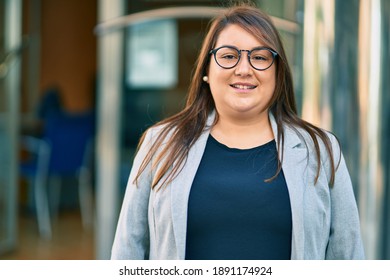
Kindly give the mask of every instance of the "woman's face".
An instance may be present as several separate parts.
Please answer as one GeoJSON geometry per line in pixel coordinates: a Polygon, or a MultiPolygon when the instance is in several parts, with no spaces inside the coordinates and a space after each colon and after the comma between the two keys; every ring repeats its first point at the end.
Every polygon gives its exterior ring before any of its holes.
{"type": "MultiPolygon", "coordinates": [[[[219,66],[212,55],[210,62],[208,75],[210,88],[215,104],[217,112],[221,116],[243,117],[248,116],[263,116],[267,111],[267,106],[274,92],[275,86],[275,62],[271,67],[266,70],[260,71],[253,68],[250,64],[248,60],[247,52],[241,52],[241,58],[236,66],[230,69],[225,69],[219,66]]],[[[257,47],[265,47],[264,43],[258,40],[252,35],[237,25],[233,24],[227,26],[220,34],[215,45],[215,49],[225,45],[233,46],[240,50],[251,50],[257,47]]]]}

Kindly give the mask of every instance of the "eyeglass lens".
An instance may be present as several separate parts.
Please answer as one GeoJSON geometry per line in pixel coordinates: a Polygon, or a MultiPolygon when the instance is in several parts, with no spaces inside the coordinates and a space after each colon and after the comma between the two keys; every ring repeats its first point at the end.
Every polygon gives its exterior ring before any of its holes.
{"type": "MultiPolygon", "coordinates": [[[[271,66],[274,60],[274,57],[271,51],[267,49],[254,49],[249,52],[248,58],[250,63],[255,69],[262,70],[266,69],[271,66]]],[[[221,67],[226,68],[232,68],[237,65],[240,59],[239,51],[237,49],[229,47],[222,47],[215,52],[215,57],[216,61],[221,67]]],[[[246,55],[246,53],[242,53],[242,55],[246,55]]]]}

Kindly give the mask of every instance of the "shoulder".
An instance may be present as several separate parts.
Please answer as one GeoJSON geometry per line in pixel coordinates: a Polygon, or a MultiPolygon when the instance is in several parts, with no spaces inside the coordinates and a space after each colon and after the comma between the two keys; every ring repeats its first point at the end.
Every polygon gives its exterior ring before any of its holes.
{"type": "Polygon", "coordinates": [[[150,127],[144,132],[144,138],[147,139],[153,139],[159,135],[162,131],[164,129],[165,125],[154,125],[150,127]]]}
{"type": "Polygon", "coordinates": [[[305,150],[308,158],[308,163],[315,171],[318,167],[325,173],[329,182],[333,181],[333,175],[339,168],[340,164],[343,160],[343,157],[339,141],[335,134],[329,131],[314,126],[307,129],[295,126],[288,126],[284,128],[285,134],[285,141],[287,142],[294,138],[300,140],[296,140],[296,147],[305,150]]]}
{"type": "Polygon", "coordinates": [[[284,144],[293,147],[297,147],[306,150],[309,156],[314,155],[310,158],[315,159],[319,156],[321,163],[326,166],[332,162],[337,166],[337,164],[340,160],[342,156],[341,148],[338,139],[334,133],[310,124],[308,126],[304,127],[296,125],[288,125],[283,125],[284,137],[284,144]]]}
{"type": "Polygon", "coordinates": [[[336,135],[330,131],[314,126],[308,127],[308,129],[298,126],[289,125],[285,124],[283,128],[285,135],[285,142],[290,143],[295,141],[295,144],[303,146],[311,152],[318,148],[321,152],[325,150],[327,146],[331,148],[332,151],[336,153],[340,153],[340,144],[338,140],[336,135]]]}
{"type": "Polygon", "coordinates": [[[298,117],[291,121],[280,120],[279,125],[274,115],[271,112],[269,115],[272,129],[277,140],[280,140],[284,147],[306,149],[308,153],[319,152],[323,161],[326,157],[340,155],[341,151],[339,142],[336,136],[331,132],[316,126],[298,117]],[[278,134],[282,132],[282,136],[278,134]]]}
{"type": "Polygon", "coordinates": [[[148,141],[149,144],[154,144],[155,142],[159,142],[159,146],[167,143],[171,139],[173,134],[176,129],[176,127],[168,123],[163,123],[165,124],[157,124],[150,127],[146,130],[143,136],[143,141],[148,141]]]}

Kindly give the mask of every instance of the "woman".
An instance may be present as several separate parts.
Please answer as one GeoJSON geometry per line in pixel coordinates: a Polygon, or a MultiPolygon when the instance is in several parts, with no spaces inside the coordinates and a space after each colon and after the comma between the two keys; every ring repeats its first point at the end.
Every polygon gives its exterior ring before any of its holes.
{"type": "Polygon", "coordinates": [[[350,178],[336,138],[332,135],[300,119],[297,115],[291,73],[279,35],[269,17],[253,6],[238,6],[229,9],[214,19],[202,46],[188,94],[186,107],[179,113],[155,125],[146,132],[141,140],[129,179],[112,250],[112,259],[363,259],[364,255],[360,234],[359,218],[350,178]]]}

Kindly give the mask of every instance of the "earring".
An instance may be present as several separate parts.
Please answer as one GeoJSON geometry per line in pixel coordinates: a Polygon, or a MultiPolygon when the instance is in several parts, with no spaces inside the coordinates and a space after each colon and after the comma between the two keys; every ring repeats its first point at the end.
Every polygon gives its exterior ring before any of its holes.
{"type": "Polygon", "coordinates": [[[208,76],[203,76],[203,80],[204,82],[208,82],[208,76]]]}

